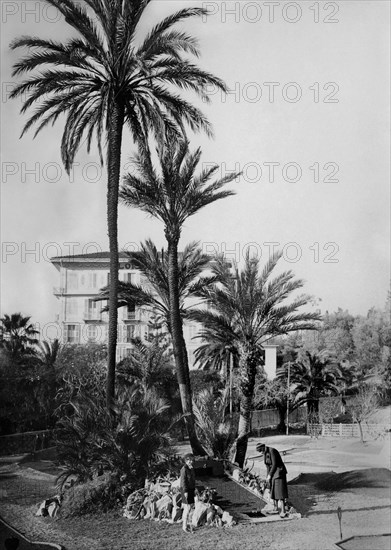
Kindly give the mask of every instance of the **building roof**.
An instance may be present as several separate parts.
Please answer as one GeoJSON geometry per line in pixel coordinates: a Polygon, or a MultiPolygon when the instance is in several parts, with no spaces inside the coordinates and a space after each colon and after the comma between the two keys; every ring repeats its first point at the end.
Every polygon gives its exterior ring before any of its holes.
{"type": "MultiPolygon", "coordinates": [[[[101,252],[83,254],[78,254],[63,256],[57,256],[50,259],[51,263],[58,269],[62,266],[77,268],[79,267],[88,268],[108,267],[110,260],[110,253],[106,250],[101,252]]],[[[130,253],[122,251],[119,254],[119,262],[123,265],[131,262],[130,253]]]]}
{"type": "MultiPolygon", "coordinates": [[[[63,256],[57,256],[50,259],[51,263],[58,269],[62,266],[77,268],[79,267],[88,268],[108,267],[110,260],[110,251],[102,251],[98,252],[83,254],[78,254],[63,256]]],[[[119,251],[119,261],[121,265],[128,264],[127,267],[131,268],[131,258],[133,251],[119,251]]],[[[213,262],[213,255],[209,257],[213,262]]],[[[228,260],[227,264],[231,264],[228,260]]]]}

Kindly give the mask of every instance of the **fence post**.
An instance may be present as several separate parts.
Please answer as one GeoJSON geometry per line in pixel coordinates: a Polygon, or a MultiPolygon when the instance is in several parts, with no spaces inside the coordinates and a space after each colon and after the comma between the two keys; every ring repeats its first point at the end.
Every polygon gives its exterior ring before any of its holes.
{"type": "Polygon", "coordinates": [[[342,437],[343,435],[343,430],[342,428],[343,424],[341,423],[339,423],[339,436],[342,437]]]}

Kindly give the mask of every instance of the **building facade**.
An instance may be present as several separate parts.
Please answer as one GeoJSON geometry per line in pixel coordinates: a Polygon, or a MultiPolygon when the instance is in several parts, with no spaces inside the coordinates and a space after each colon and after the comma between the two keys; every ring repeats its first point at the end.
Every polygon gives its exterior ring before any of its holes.
{"type": "MultiPolygon", "coordinates": [[[[101,312],[107,303],[94,301],[101,289],[109,284],[109,252],[56,257],[50,260],[59,273],[59,286],[53,289],[54,294],[59,301],[59,311],[57,321],[60,328],[60,339],[62,343],[77,344],[83,344],[91,342],[100,343],[108,343],[108,312],[101,312]]],[[[151,318],[152,312],[149,308],[124,306],[118,309],[118,323],[117,362],[131,353],[132,346],[131,339],[137,337],[143,340],[149,335],[149,322],[151,318]]],[[[132,267],[131,261],[128,255],[124,253],[119,253],[119,280],[129,282],[142,286],[148,286],[148,282],[138,270],[132,267]]],[[[195,323],[184,324],[184,337],[187,345],[190,367],[194,366],[194,352],[200,342],[192,338],[197,335],[198,328],[195,323]]]]}

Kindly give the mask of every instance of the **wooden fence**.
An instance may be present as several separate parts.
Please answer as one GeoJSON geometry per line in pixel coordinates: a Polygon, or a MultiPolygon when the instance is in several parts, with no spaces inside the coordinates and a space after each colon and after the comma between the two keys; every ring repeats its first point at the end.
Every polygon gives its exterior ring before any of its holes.
{"type": "MultiPolygon", "coordinates": [[[[263,410],[252,411],[251,416],[251,431],[255,433],[262,428],[276,426],[279,424],[280,420],[279,414],[277,409],[265,409],[263,410]]],[[[289,414],[289,423],[292,424],[297,423],[301,423],[305,424],[307,421],[307,411],[306,407],[299,407],[289,414]]]]}
{"type": "MultiPolygon", "coordinates": [[[[351,424],[344,424],[340,423],[336,424],[317,424],[307,423],[307,434],[316,437],[322,436],[329,437],[360,437],[360,431],[357,423],[351,424]]],[[[385,434],[391,431],[391,424],[372,424],[362,423],[363,437],[374,439],[385,436],[385,434]]]]}

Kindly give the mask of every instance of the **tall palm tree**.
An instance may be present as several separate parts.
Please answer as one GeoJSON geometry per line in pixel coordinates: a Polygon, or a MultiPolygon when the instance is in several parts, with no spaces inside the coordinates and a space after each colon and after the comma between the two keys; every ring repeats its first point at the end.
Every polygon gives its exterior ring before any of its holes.
{"type": "MultiPolygon", "coordinates": [[[[118,308],[129,305],[149,308],[154,311],[157,318],[161,319],[164,329],[170,332],[169,289],[168,275],[169,267],[167,251],[163,249],[159,251],[151,240],[147,239],[144,243],[140,243],[140,250],[136,252],[127,252],[131,265],[139,271],[144,280],[141,285],[131,282],[119,281],[119,288],[117,306],[118,308]]],[[[210,262],[210,257],[202,252],[197,242],[190,242],[178,256],[179,293],[180,303],[180,311],[182,318],[186,319],[192,307],[188,298],[197,297],[200,288],[216,281],[215,277],[208,276],[205,272],[210,262]]],[[[108,301],[110,285],[102,289],[95,301],[108,301]]],[[[108,310],[108,306],[102,310],[108,310]]]]}
{"type": "Polygon", "coordinates": [[[31,126],[36,126],[35,136],[50,123],[54,124],[61,115],[66,116],[61,145],[62,161],[69,174],[77,152],[85,139],[88,152],[95,135],[99,156],[103,164],[102,138],[107,143],[105,152],[107,171],[107,218],[110,253],[110,297],[107,380],[107,405],[110,410],[114,397],[117,330],[118,254],[118,197],[123,126],[128,127],[134,141],[145,140],[150,131],[159,137],[167,126],[176,134],[184,134],[184,124],[194,131],[204,130],[210,135],[211,127],[201,111],[173,91],[173,86],[192,91],[208,102],[206,90],[210,83],[225,91],[225,85],[221,80],[202,70],[184,58],[184,54],[199,55],[197,41],[186,33],[173,29],[173,25],[190,17],[205,15],[206,11],[201,8],[185,8],[167,17],[155,26],[139,44],[138,31],[141,18],[151,0],[45,0],[64,16],[66,22],[77,32],[77,36],[63,42],[35,37],[22,37],[11,43],[12,48],[27,47],[31,52],[15,64],[13,76],[33,72],[33,76],[15,87],[10,97],[29,95],[21,110],[22,114],[38,101],[38,107],[23,128],[22,136],[31,126]]]}
{"type": "MultiPolygon", "coordinates": [[[[134,268],[138,269],[148,284],[140,285],[129,282],[119,282],[118,306],[133,305],[150,308],[160,316],[172,339],[170,308],[170,288],[169,279],[170,267],[169,256],[165,250],[159,251],[150,239],[141,244],[139,252],[128,253],[134,268]]],[[[187,245],[177,258],[179,310],[181,320],[186,320],[194,306],[190,304],[189,298],[198,296],[200,289],[215,282],[216,278],[204,273],[210,262],[210,257],[202,252],[196,241],[187,245]]],[[[198,454],[203,452],[194,433],[190,431],[193,450],[198,454]]],[[[108,286],[100,293],[98,301],[107,300],[108,292],[108,286]]],[[[187,401],[183,401],[183,391],[181,395],[182,409],[186,411],[187,401]]],[[[186,377],[187,389],[190,395],[190,380],[186,377]]],[[[187,417],[187,425],[192,422],[192,417],[187,417]]],[[[180,379],[177,368],[178,384],[180,379]]]]}
{"type": "Polygon", "coordinates": [[[232,271],[230,265],[221,257],[213,263],[212,274],[216,276],[219,282],[200,291],[200,296],[207,301],[209,308],[193,313],[192,318],[231,341],[237,349],[239,357],[240,413],[235,461],[243,468],[250,429],[250,420],[257,368],[262,364],[262,345],[273,337],[301,329],[314,329],[318,314],[298,312],[299,308],[309,302],[309,296],[299,296],[288,303],[284,301],[304,285],[301,279],[294,279],[294,275],[290,270],[271,278],[273,272],[282,253],[277,253],[268,261],[263,270],[259,272],[259,261],[247,254],[242,272],[234,263],[232,271]]]}
{"type": "MultiPolygon", "coordinates": [[[[310,416],[318,415],[319,411],[319,398],[327,395],[331,393],[337,395],[340,387],[341,371],[337,364],[325,354],[312,354],[306,350],[304,360],[292,363],[290,369],[290,376],[291,384],[295,384],[295,402],[300,404],[304,403],[308,403],[308,412],[310,416]]],[[[276,375],[280,379],[286,376],[285,367],[276,375]]]]}
{"type": "Polygon", "coordinates": [[[172,338],[174,355],[183,411],[186,418],[190,442],[194,453],[199,454],[204,452],[197,439],[192,411],[191,391],[187,352],[183,335],[183,325],[181,313],[180,280],[178,252],[178,245],[183,225],[187,219],[204,207],[218,200],[235,194],[231,191],[222,189],[225,184],[235,179],[238,174],[231,174],[211,182],[218,169],[218,165],[202,169],[198,175],[196,171],[201,158],[201,149],[190,152],[188,140],[175,140],[171,133],[166,133],[164,144],[158,144],[156,152],[156,166],[153,162],[151,151],[148,147],[140,147],[139,154],[132,159],[136,169],[135,173],[126,175],[120,194],[122,201],[129,206],[139,208],[163,222],[165,235],[168,246],[168,278],[170,331],[172,338]]]}
{"type": "Polygon", "coordinates": [[[226,386],[228,389],[230,415],[233,411],[233,386],[234,374],[238,369],[238,352],[237,348],[227,334],[213,327],[204,326],[199,332],[196,338],[202,339],[202,343],[198,347],[195,352],[195,364],[206,370],[215,370],[219,371],[220,375],[225,381],[226,386]]]}
{"type": "Polygon", "coordinates": [[[34,355],[35,351],[34,347],[38,342],[36,337],[39,333],[30,321],[31,317],[27,316],[25,317],[20,313],[15,313],[10,315],[6,314],[0,320],[0,347],[4,348],[13,358],[29,355],[34,355]]]}

